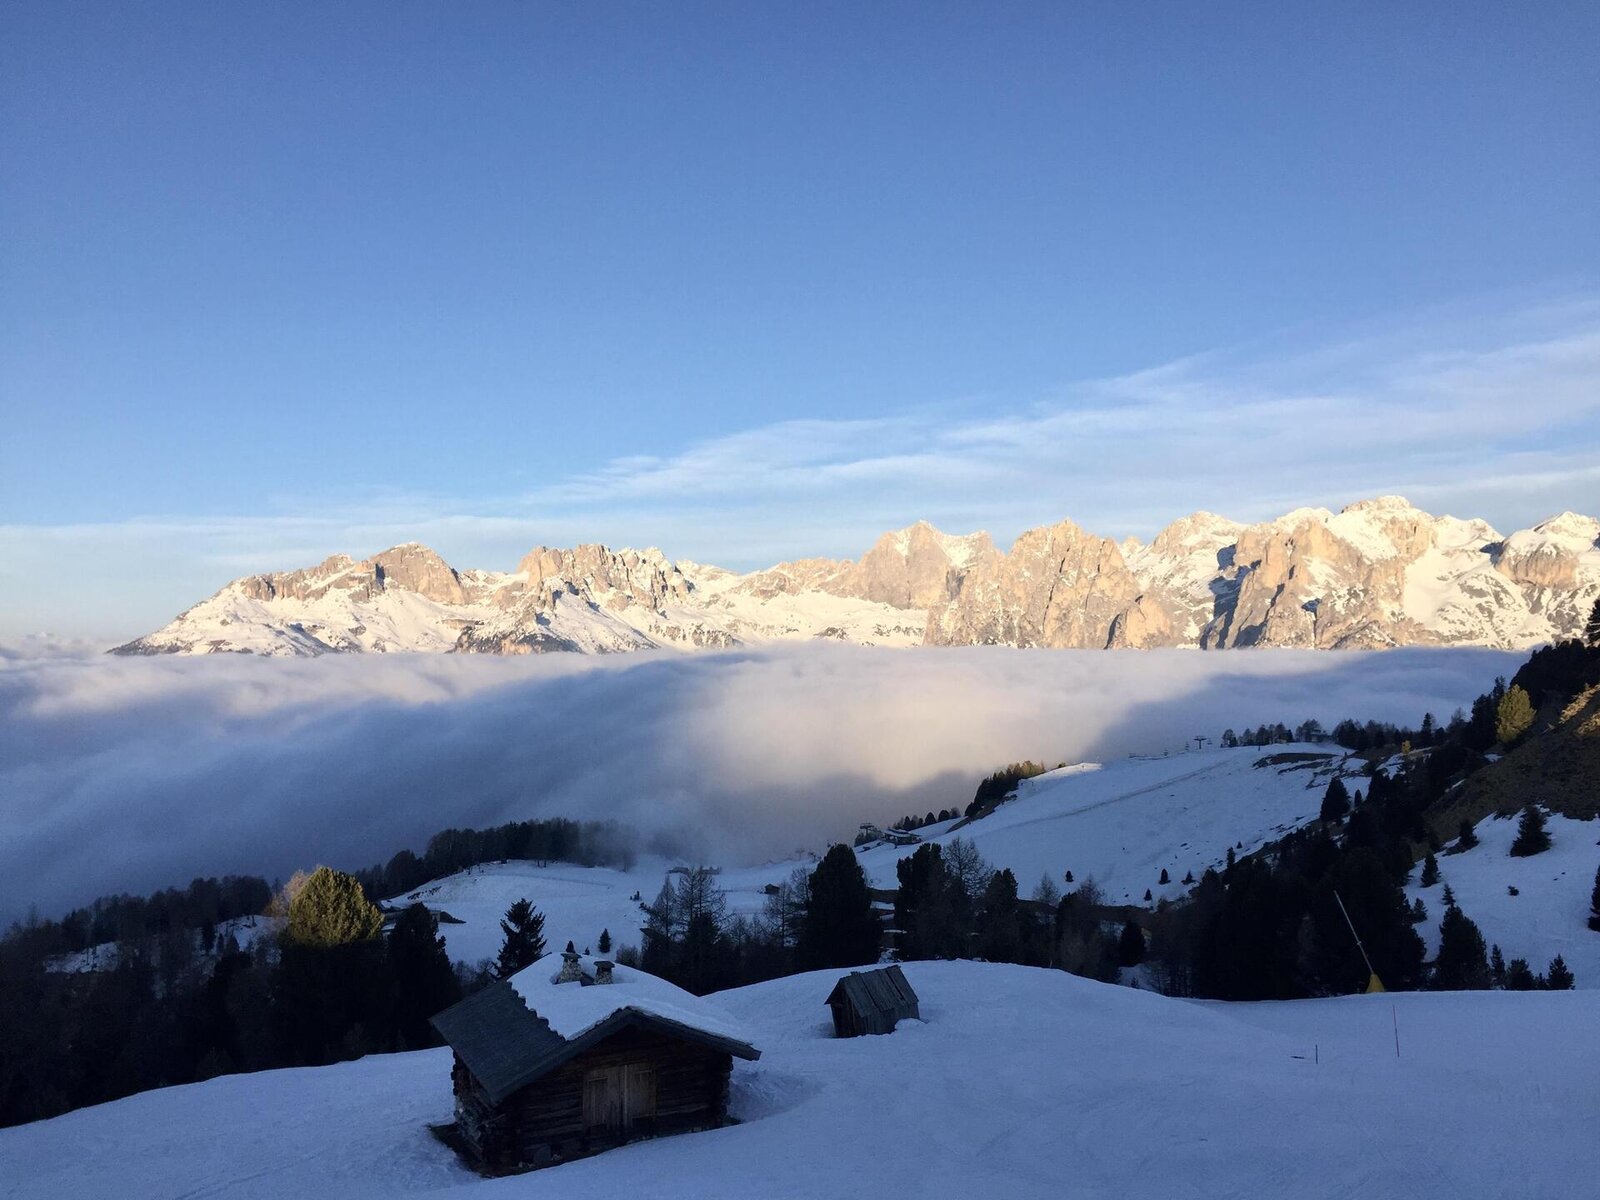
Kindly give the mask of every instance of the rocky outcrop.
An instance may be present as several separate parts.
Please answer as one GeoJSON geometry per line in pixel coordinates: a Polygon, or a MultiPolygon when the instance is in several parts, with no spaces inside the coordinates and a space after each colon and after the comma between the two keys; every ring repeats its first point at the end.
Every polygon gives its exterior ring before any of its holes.
{"type": "Polygon", "coordinates": [[[973,561],[994,549],[991,538],[982,532],[960,537],[944,534],[926,521],[920,521],[904,529],[884,534],[859,561],[816,558],[791,561],[752,574],[740,585],[741,590],[760,599],[817,592],[883,604],[892,608],[926,611],[944,603],[953,596],[961,575],[973,561]]]}
{"type": "Polygon", "coordinates": [[[658,550],[535,547],[511,574],[456,570],[426,546],[410,543],[361,560],[337,554],[315,567],[238,579],[164,628],[117,649],[119,653],[207,653],[310,654],[407,650],[485,653],[620,652],[659,647],[706,649],[770,640],[818,638],[884,645],[1004,645],[1064,648],[1239,647],[1374,648],[1407,644],[1460,644],[1519,647],[1578,633],[1600,588],[1600,520],[1568,513],[1505,538],[1483,521],[1434,517],[1393,496],[1355,503],[1340,512],[1305,508],[1250,527],[1204,511],[1176,520],[1148,543],[1099,537],[1068,521],[1025,532],[1005,551],[983,533],[954,538],[924,522],[884,535],[859,559],[801,559],[745,575],[669,559],[658,550]]]}
{"type": "Polygon", "coordinates": [[[926,640],[929,645],[999,644],[1061,648],[1103,648],[1111,643],[1113,623],[1139,598],[1140,589],[1115,542],[1089,534],[1068,520],[1056,525],[1023,533],[1007,554],[991,549],[977,555],[958,579],[952,598],[930,611],[926,640]]]}
{"type": "Polygon", "coordinates": [[[434,551],[418,543],[407,543],[375,555],[371,561],[376,580],[382,588],[400,587],[442,604],[462,605],[468,603],[469,597],[459,574],[434,551]]]}

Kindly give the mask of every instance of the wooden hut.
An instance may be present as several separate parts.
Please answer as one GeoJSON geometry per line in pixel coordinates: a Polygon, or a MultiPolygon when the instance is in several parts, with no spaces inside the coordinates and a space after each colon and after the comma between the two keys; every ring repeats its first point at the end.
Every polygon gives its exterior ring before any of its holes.
{"type": "Polygon", "coordinates": [[[920,1019],[918,999],[898,964],[867,972],[852,972],[840,979],[826,1001],[832,1012],[837,1037],[846,1037],[890,1033],[901,1018],[920,1019]]]}
{"type": "Polygon", "coordinates": [[[728,1086],[733,1057],[753,1060],[760,1057],[729,1016],[714,1005],[644,972],[569,953],[544,957],[517,975],[493,984],[433,1018],[433,1024],[454,1051],[453,1081],[456,1119],[450,1139],[473,1165],[488,1173],[507,1173],[580,1157],[638,1138],[714,1127],[727,1121],[728,1086]]]}

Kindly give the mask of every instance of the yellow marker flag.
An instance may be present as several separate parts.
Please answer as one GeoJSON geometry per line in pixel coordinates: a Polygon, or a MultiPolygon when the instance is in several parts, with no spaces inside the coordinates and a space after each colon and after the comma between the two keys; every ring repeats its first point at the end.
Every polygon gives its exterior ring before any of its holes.
{"type": "Polygon", "coordinates": [[[1366,990],[1366,994],[1383,993],[1386,991],[1378,976],[1373,972],[1369,978],[1369,982],[1366,990]]]}

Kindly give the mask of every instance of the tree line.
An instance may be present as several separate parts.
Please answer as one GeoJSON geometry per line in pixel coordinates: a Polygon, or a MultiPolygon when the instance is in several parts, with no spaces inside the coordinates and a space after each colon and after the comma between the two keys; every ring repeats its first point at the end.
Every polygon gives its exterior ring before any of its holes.
{"type": "Polygon", "coordinates": [[[297,876],[273,897],[271,917],[245,945],[231,930],[208,955],[193,930],[170,926],[158,935],[119,941],[114,963],[105,969],[77,972],[52,970],[25,928],[0,941],[0,1125],[35,1120],[156,1087],[199,1081],[226,1073],[327,1063],[375,1052],[413,1049],[438,1044],[427,1019],[483,980],[451,966],[433,914],[418,903],[400,912],[384,937],[385,918],[354,877],[325,868],[297,876]]]}
{"type": "Polygon", "coordinates": [[[419,904],[402,911],[384,938],[377,901],[483,863],[513,858],[628,867],[635,857],[636,835],[617,823],[553,818],[514,822],[488,829],[447,829],[432,837],[421,854],[402,849],[385,864],[346,874],[323,868],[277,887],[254,875],[203,878],[146,896],[108,895],[55,919],[28,918],[0,937],[0,1125],[34,1120],[154,1087],[197,1081],[228,1072],[324,1063],[371,1052],[435,1044],[426,1017],[487,978],[481,969],[453,970],[437,936],[437,919],[419,904]],[[354,921],[348,936],[304,935],[306,903],[321,907],[320,893],[331,875],[344,883],[336,909],[354,921]],[[62,958],[98,947],[104,951],[89,970],[73,970],[62,958]],[[309,901],[297,901],[308,880],[318,881],[309,901]]]}

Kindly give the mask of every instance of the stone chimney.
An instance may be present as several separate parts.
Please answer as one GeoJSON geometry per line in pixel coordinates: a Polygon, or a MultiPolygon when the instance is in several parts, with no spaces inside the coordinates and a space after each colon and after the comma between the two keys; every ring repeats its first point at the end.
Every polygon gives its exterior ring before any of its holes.
{"type": "Polygon", "coordinates": [[[554,982],[558,985],[573,982],[580,982],[584,981],[584,975],[580,962],[580,956],[574,951],[569,951],[562,952],[562,966],[554,982]]]}
{"type": "Polygon", "coordinates": [[[614,983],[612,972],[614,964],[610,961],[602,960],[596,960],[594,964],[595,971],[594,982],[597,985],[614,983]]]}

